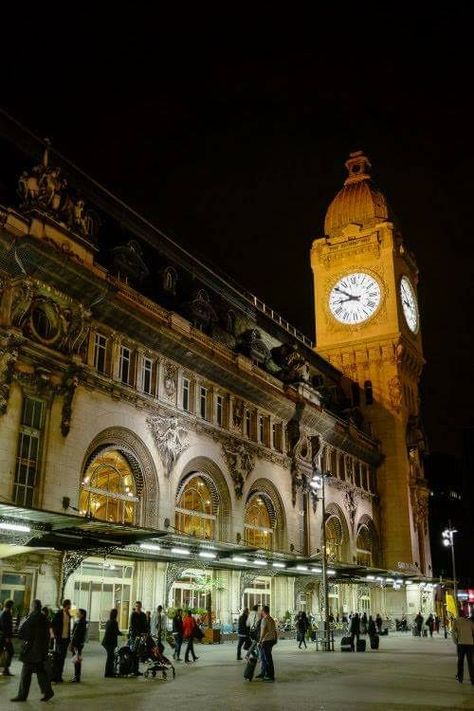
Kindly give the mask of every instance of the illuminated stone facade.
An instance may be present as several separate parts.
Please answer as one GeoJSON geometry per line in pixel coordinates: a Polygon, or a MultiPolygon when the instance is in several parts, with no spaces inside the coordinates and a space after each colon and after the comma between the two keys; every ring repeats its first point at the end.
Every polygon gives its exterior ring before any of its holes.
{"type": "Polygon", "coordinates": [[[234,619],[244,603],[269,602],[277,617],[301,608],[320,615],[321,505],[310,486],[315,466],[332,474],[326,486],[327,552],[331,567],[330,608],[335,616],[357,609],[388,614],[417,613],[419,588],[373,585],[366,576],[373,571],[430,575],[418,421],[417,382],[422,362],[420,336],[404,333],[396,293],[397,278],[404,272],[416,283],[415,265],[382,213],[371,227],[344,225],[341,232],[315,242],[311,258],[316,277],[318,349],[258,299],[236,289],[140,220],[96,194],[99,213],[73,192],[46,150],[42,163],[21,176],[19,205],[0,208],[1,299],[0,370],[0,500],[20,507],[157,530],[157,545],[144,550],[90,550],[87,557],[71,550],[33,550],[27,538],[1,536],[2,596],[16,592],[18,603],[26,605],[36,594],[53,606],[64,591],[98,623],[105,619],[111,606],[119,607],[121,624],[125,627],[131,601],[140,597],[148,610],[159,604],[204,607],[211,589],[213,615],[224,624],[234,619]],[[351,264],[372,272],[384,287],[383,304],[365,328],[345,330],[332,323],[326,311],[327,288],[351,264]],[[366,381],[371,381],[375,404],[362,403],[366,381]],[[232,559],[247,550],[250,556],[245,566],[232,559]],[[118,223],[129,234],[118,244],[118,223]],[[411,387],[411,407],[403,398],[411,387]],[[217,549],[215,562],[205,554],[217,549]]]}

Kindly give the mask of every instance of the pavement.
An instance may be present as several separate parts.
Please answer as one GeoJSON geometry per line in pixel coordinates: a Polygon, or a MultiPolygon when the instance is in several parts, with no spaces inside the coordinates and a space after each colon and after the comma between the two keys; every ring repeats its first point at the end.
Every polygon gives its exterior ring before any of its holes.
{"type": "MultiPolygon", "coordinates": [[[[452,709],[474,709],[474,692],[466,668],[464,684],[456,682],[456,661],[455,646],[448,637],[415,638],[408,634],[395,633],[380,639],[380,650],[361,653],[349,653],[333,652],[316,651],[308,642],[308,650],[298,650],[294,640],[281,640],[273,650],[277,680],[273,684],[255,680],[250,683],[242,679],[245,663],[236,661],[236,642],[227,642],[220,645],[195,645],[199,660],[193,664],[176,663],[176,678],[165,681],[149,678],[103,679],[105,652],[97,642],[91,642],[84,648],[83,681],[79,684],[65,683],[54,686],[55,696],[48,704],[39,703],[40,690],[34,677],[27,703],[10,703],[9,699],[16,696],[21,665],[18,661],[13,661],[12,670],[16,677],[0,677],[0,711],[36,709],[63,706],[69,711],[182,711],[241,711],[398,711],[452,709]]],[[[65,669],[65,679],[72,675],[73,668],[69,657],[65,669]]],[[[171,657],[169,646],[164,653],[171,657]]]]}

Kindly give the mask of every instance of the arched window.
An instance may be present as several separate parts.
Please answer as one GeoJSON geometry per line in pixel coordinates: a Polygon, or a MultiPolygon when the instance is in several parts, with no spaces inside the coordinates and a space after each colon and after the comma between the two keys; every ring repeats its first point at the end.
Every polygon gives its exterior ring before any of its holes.
{"type": "Polygon", "coordinates": [[[367,525],[361,525],[358,531],[356,544],[357,552],[357,564],[359,565],[371,567],[373,564],[374,543],[372,534],[367,525]]]}
{"type": "Polygon", "coordinates": [[[271,514],[271,503],[265,495],[261,494],[256,494],[249,499],[245,510],[244,535],[245,542],[258,548],[271,550],[273,546],[273,524],[271,514]]]}
{"type": "Polygon", "coordinates": [[[200,475],[193,475],[186,483],[179,494],[176,507],[176,527],[178,531],[204,539],[214,539],[216,534],[216,507],[213,500],[210,487],[206,479],[200,475]]]}
{"type": "Polygon", "coordinates": [[[82,482],[80,498],[80,514],[102,520],[117,523],[135,523],[138,500],[136,494],[136,485],[133,473],[129,463],[125,457],[117,450],[108,450],[99,454],[88,466],[82,482]]]}
{"type": "Polygon", "coordinates": [[[333,561],[341,561],[343,558],[343,544],[344,538],[342,525],[340,519],[335,515],[330,515],[326,523],[326,549],[328,558],[333,561]]]}
{"type": "Polygon", "coordinates": [[[176,292],[177,274],[176,270],[172,267],[167,267],[163,273],[163,289],[168,292],[175,294],[176,292]]]}

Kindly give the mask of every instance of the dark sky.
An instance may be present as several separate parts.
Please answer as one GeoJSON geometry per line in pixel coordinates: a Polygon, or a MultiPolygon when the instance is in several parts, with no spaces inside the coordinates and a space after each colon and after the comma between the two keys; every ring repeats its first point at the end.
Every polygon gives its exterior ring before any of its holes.
{"type": "Polygon", "coordinates": [[[128,5],[125,15],[98,20],[82,6],[76,17],[64,18],[25,15],[21,21],[21,32],[5,32],[2,41],[2,106],[40,136],[50,136],[56,148],[185,246],[226,271],[313,338],[312,280],[309,265],[311,239],[321,235],[325,210],[345,178],[344,162],[349,151],[364,148],[373,163],[375,179],[387,196],[420,269],[419,289],[426,368],[422,380],[424,418],[431,449],[460,454],[461,428],[473,424],[471,370],[473,303],[472,227],[473,179],[472,52],[468,11],[426,9],[398,3],[377,11],[363,11],[360,4],[348,15],[343,3],[333,12],[307,14],[302,8],[276,15],[274,5],[262,3],[258,7],[242,4],[224,12],[200,5],[200,15],[190,16],[185,5],[175,5],[175,16],[145,13],[128,5]]]}

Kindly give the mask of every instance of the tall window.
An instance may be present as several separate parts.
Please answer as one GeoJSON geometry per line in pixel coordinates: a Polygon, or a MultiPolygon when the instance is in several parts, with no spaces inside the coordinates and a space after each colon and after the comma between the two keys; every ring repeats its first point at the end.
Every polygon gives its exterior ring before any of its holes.
{"type": "Polygon", "coordinates": [[[15,477],[13,498],[15,503],[22,506],[31,506],[34,501],[35,489],[38,483],[40,446],[43,424],[43,418],[44,402],[25,396],[23,404],[23,409],[20,427],[17,459],[15,477]]]}
{"type": "Polygon", "coordinates": [[[223,426],[224,414],[224,399],[222,395],[217,395],[216,402],[216,421],[218,425],[222,427],[223,426]]]}
{"type": "Polygon", "coordinates": [[[191,408],[190,407],[190,396],[191,384],[189,379],[183,377],[182,403],[182,406],[184,410],[189,412],[191,408]]]}
{"type": "Polygon", "coordinates": [[[131,351],[128,347],[122,346],[120,348],[120,368],[119,373],[121,382],[125,384],[130,384],[131,376],[131,351]]]}
{"type": "Polygon", "coordinates": [[[94,366],[97,371],[101,373],[105,373],[106,369],[106,360],[107,338],[99,333],[95,333],[94,350],[94,366]]]}
{"type": "Polygon", "coordinates": [[[109,450],[96,457],[86,470],[81,488],[79,511],[83,515],[110,522],[123,523],[134,523],[138,501],[134,477],[129,463],[121,453],[115,450],[109,450]]]}
{"type": "Polygon", "coordinates": [[[373,540],[370,531],[366,525],[361,525],[357,535],[356,547],[357,551],[357,564],[370,567],[373,565],[373,540]]]}
{"type": "Polygon", "coordinates": [[[263,415],[259,415],[258,422],[258,441],[263,444],[265,441],[265,424],[264,417],[263,415]]]}
{"type": "Polygon", "coordinates": [[[200,387],[200,414],[201,418],[206,419],[207,419],[207,408],[208,392],[207,388],[204,387],[200,387]]]}
{"type": "Polygon", "coordinates": [[[331,515],[326,523],[326,549],[328,558],[332,561],[341,561],[343,556],[343,531],[340,519],[335,515],[331,515]]]}
{"type": "Polygon", "coordinates": [[[255,495],[248,502],[245,513],[244,532],[245,542],[258,548],[267,549],[272,549],[273,531],[272,523],[267,503],[262,495],[255,495]]]}
{"type": "Polygon", "coordinates": [[[153,366],[153,362],[151,358],[144,357],[143,361],[142,378],[142,388],[144,393],[148,394],[152,394],[153,382],[152,383],[153,366]]]}
{"type": "Polygon", "coordinates": [[[192,477],[185,485],[178,499],[176,509],[176,528],[181,532],[205,539],[214,539],[216,531],[216,517],[210,489],[207,483],[201,476],[197,475],[192,477]]]}

